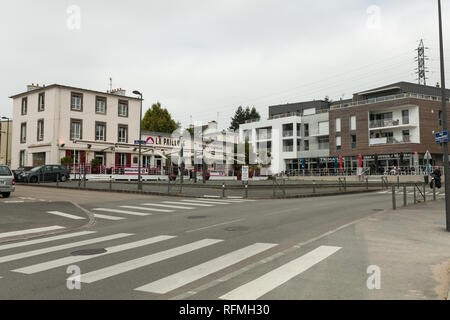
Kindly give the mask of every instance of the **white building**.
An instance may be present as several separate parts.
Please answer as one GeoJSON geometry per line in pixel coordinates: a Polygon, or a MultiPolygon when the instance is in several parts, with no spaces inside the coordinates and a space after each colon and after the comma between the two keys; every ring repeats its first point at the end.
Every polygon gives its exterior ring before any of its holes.
{"type": "Polygon", "coordinates": [[[112,167],[119,165],[131,165],[133,155],[137,163],[137,154],[134,142],[139,136],[140,99],[133,97],[125,96],[125,90],[118,89],[111,92],[103,92],[54,84],[47,86],[32,85],[27,87],[27,91],[11,96],[13,100],[12,165],[13,169],[23,166],[35,166],[43,164],[59,164],[62,158],[66,156],[73,156],[75,162],[89,164],[93,158],[98,158],[105,167],[112,167]]]}

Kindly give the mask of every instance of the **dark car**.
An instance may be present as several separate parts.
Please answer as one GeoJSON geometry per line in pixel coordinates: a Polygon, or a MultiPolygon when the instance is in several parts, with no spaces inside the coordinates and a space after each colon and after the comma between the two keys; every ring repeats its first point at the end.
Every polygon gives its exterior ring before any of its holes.
{"type": "Polygon", "coordinates": [[[39,166],[32,169],[26,172],[23,172],[20,177],[22,181],[33,183],[40,182],[58,181],[57,180],[64,182],[67,181],[70,177],[69,171],[68,171],[67,167],[60,165],[42,165],[44,166],[39,166]]]}

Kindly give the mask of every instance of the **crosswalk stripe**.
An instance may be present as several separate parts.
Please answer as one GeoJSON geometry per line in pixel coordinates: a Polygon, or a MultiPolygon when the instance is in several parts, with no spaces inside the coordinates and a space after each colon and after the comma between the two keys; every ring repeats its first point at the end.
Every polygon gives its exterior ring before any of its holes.
{"type": "Polygon", "coordinates": [[[51,226],[38,228],[28,229],[3,233],[0,233],[0,238],[4,238],[22,235],[37,233],[41,232],[52,231],[63,229],[66,227],[54,225],[56,226],[51,226]]]}
{"type": "Polygon", "coordinates": [[[51,247],[25,252],[0,257],[0,263],[2,263],[21,259],[35,256],[52,252],[63,250],[70,248],[79,247],[96,243],[117,239],[132,235],[133,234],[122,233],[96,238],[70,243],[51,247]]]}
{"type": "Polygon", "coordinates": [[[147,216],[152,214],[146,213],[138,212],[123,210],[114,209],[106,208],[95,208],[91,210],[97,211],[110,212],[115,213],[119,213],[131,215],[142,216],[147,216]]]}
{"type": "Polygon", "coordinates": [[[341,249],[341,247],[321,246],[290,262],[285,264],[278,268],[265,274],[257,279],[243,285],[220,297],[220,299],[231,300],[255,300],[288,281],[294,277],[307,270],[336,252],[341,249]]]}
{"type": "Polygon", "coordinates": [[[47,211],[47,213],[60,216],[71,219],[78,220],[82,220],[86,219],[85,217],[81,217],[79,216],[73,215],[58,211],[47,211]]]}
{"type": "Polygon", "coordinates": [[[188,205],[204,207],[213,207],[213,205],[209,204],[190,203],[175,201],[163,201],[163,203],[181,205],[188,205]]]}
{"type": "Polygon", "coordinates": [[[120,220],[122,220],[126,218],[113,216],[108,215],[98,214],[94,214],[94,217],[100,219],[111,220],[115,221],[120,220]]]}
{"type": "Polygon", "coordinates": [[[197,198],[195,199],[203,202],[206,201],[210,202],[214,202],[221,203],[219,202],[226,203],[240,203],[245,202],[241,200],[223,199],[209,199],[197,198]]]}
{"type": "Polygon", "coordinates": [[[164,207],[169,208],[180,209],[184,209],[191,210],[195,209],[194,207],[180,206],[171,205],[161,204],[147,203],[143,203],[140,205],[151,206],[164,207]]]}
{"type": "Polygon", "coordinates": [[[224,240],[212,239],[204,239],[199,241],[198,241],[174,248],[131,260],[94,271],[81,275],[81,282],[86,283],[91,283],[123,273],[143,267],[187,253],[196,250],[218,243],[224,240]]]}
{"type": "Polygon", "coordinates": [[[224,204],[228,205],[229,203],[224,202],[220,202],[207,200],[182,200],[180,201],[196,204],[194,203],[205,204],[214,204],[212,205],[219,204],[224,204]]]}
{"type": "Polygon", "coordinates": [[[15,272],[27,274],[32,274],[56,268],[61,266],[68,265],[79,262],[84,261],[98,257],[120,252],[156,243],[175,238],[175,236],[161,235],[158,236],[133,242],[123,244],[107,248],[105,248],[106,252],[87,256],[70,256],[29,266],[13,270],[15,272]]]}
{"type": "Polygon", "coordinates": [[[260,243],[257,243],[235,251],[193,267],[169,276],[137,288],[135,290],[139,291],[163,294],[176,289],[190,283],[214,273],[269,249],[277,245],[276,244],[260,243]]]}
{"type": "Polygon", "coordinates": [[[91,234],[96,232],[94,231],[80,231],[82,232],[78,232],[67,234],[44,238],[26,241],[8,244],[2,245],[0,247],[0,251],[3,250],[31,245],[42,243],[59,240],[69,238],[86,235],[91,234]]]}
{"type": "Polygon", "coordinates": [[[132,209],[141,210],[152,211],[157,212],[170,213],[175,211],[173,210],[162,209],[150,208],[136,206],[119,206],[122,208],[132,209]]]}

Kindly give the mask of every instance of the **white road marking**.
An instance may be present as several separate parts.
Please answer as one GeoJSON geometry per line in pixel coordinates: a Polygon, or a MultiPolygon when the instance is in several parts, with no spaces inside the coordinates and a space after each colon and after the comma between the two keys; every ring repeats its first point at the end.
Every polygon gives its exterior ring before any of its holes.
{"type": "Polygon", "coordinates": [[[29,197],[19,197],[20,199],[25,200],[37,200],[35,198],[29,197]]]}
{"type": "Polygon", "coordinates": [[[65,213],[57,211],[47,211],[47,213],[60,216],[71,219],[79,220],[83,220],[87,218],[83,217],[82,217],[65,213]]]}
{"type": "Polygon", "coordinates": [[[214,195],[203,195],[203,197],[208,198],[220,198],[220,196],[214,195]]]}
{"type": "Polygon", "coordinates": [[[142,216],[147,216],[152,214],[146,213],[136,212],[132,211],[120,210],[116,209],[104,208],[95,208],[91,210],[97,211],[110,212],[115,213],[119,213],[131,215],[142,216]]]}
{"type": "Polygon", "coordinates": [[[190,203],[183,202],[171,201],[163,201],[163,203],[180,205],[190,205],[194,206],[209,207],[213,207],[213,205],[207,204],[190,203]]]}
{"type": "Polygon", "coordinates": [[[229,224],[236,222],[246,220],[244,219],[236,219],[238,220],[234,220],[217,224],[212,225],[195,229],[189,230],[184,232],[189,233],[202,230],[219,226],[229,224]]]}
{"type": "Polygon", "coordinates": [[[316,249],[290,262],[285,264],[278,268],[250,282],[243,285],[220,297],[220,299],[231,300],[255,300],[288,281],[298,275],[312,267],[341,249],[341,247],[321,246],[316,249]]]}
{"type": "Polygon", "coordinates": [[[190,203],[195,204],[214,204],[212,205],[219,204],[228,204],[226,205],[230,204],[225,202],[220,202],[212,200],[181,200],[181,201],[190,203]]]}
{"type": "Polygon", "coordinates": [[[111,220],[115,221],[119,220],[123,220],[126,218],[113,216],[108,215],[98,214],[94,214],[94,217],[100,219],[111,220]]]}
{"type": "Polygon", "coordinates": [[[379,194],[385,194],[389,192],[390,191],[380,191],[375,193],[379,194]]]}
{"type": "Polygon", "coordinates": [[[195,209],[194,207],[180,206],[171,205],[159,204],[148,203],[144,203],[140,205],[151,206],[164,207],[169,208],[180,209],[184,209],[191,210],[195,209]]]}
{"type": "Polygon", "coordinates": [[[152,211],[157,212],[170,213],[175,211],[173,210],[162,209],[150,208],[136,206],[119,206],[122,208],[132,209],[141,210],[152,211]]]}
{"type": "Polygon", "coordinates": [[[0,238],[4,238],[21,235],[30,234],[48,231],[51,231],[58,230],[66,228],[62,226],[50,226],[48,227],[36,228],[32,229],[28,229],[17,231],[8,232],[4,233],[0,233],[0,238]]]}
{"type": "Polygon", "coordinates": [[[246,247],[232,252],[219,257],[201,264],[177,273],[137,288],[135,290],[139,291],[163,294],[176,289],[190,283],[214,273],[226,268],[276,246],[276,244],[260,243],[256,243],[246,247]]]}
{"type": "Polygon", "coordinates": [[[245,202],[241,200],[225,199],[211,199],[197,198],[195,199],[203,202],[208,201],[208,202],[221,203],[240,203],[245,202]]]}
{"type": "Polygon", "coordinates": [[[198,241],[192,243],[156,253],[132,260],[121,263],[97,270],[81,275],[81,282],[86,283],[91,283],[123,273],[143,267],[180,255],[196,250],[218,243],[224,240],[212,239],[205,239],[198,241]]]}
{"type": "Polygon", "coordinates": [[[4,201],[4,203],[23,203],[26,201],[20,200],[7,200],[9,201],[4,201]]]}
{"type": "Polygon", "coordinates": [[[0,263],[2,263],[21,259],[35,256],[48,253],[67,249],[77,247],[79,247],[96,243],[117,239],[132,235],[132,234],[121,233],[87,240],[86,240],[65,244],[36,250],[14,254],[0,257],[0,263]]]}
{"type": "Polygon", "coordinates": [[[64,239],[69,238],[86,235],[91,234],[97,232],[95,231],[82,231],[80,232],[66,234],[50,237],[32,240],[14,243],[10,244],[0,245],[0,251],[3,250],[31,245],[48,242],[64,239]]]}
{"type": "Polygon", "coordinates": [[[170,239],[175,238],[175,236],[160,235],[155,237],[128,243],[127,243],[107,248],[104,248],[108,251],[103,253],[93,255],[85,256],[70,256],[54,260],[25,267],[13,270],[15,272],[27,274],[32,274],[56,268],[62,266],[72,264],[91,259],[98,257],[132,249],[164,241],[170,239]]]}

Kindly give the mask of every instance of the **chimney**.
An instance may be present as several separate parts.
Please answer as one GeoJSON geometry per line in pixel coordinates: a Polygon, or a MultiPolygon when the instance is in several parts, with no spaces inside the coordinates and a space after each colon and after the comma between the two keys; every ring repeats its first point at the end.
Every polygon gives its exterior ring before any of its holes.
{"type": "Polygon", "coordinates": [[[33,82],[31,85],[27,85],[27,91],[30,91],[38,89],[42,88],[37,84],[35,85],[33,82]]]}

